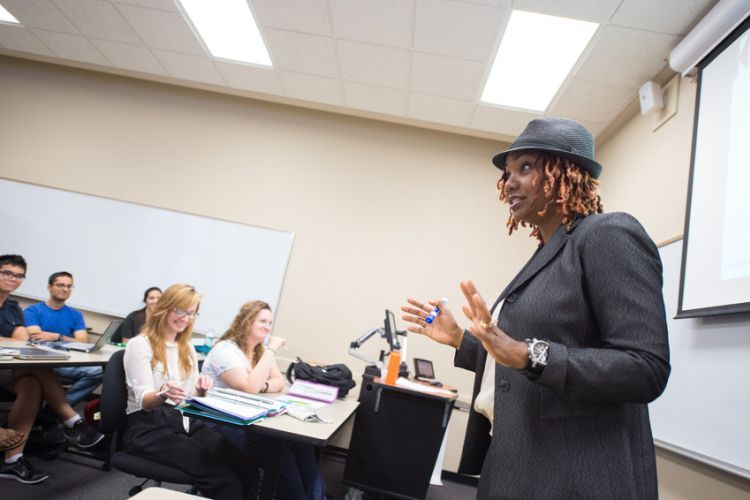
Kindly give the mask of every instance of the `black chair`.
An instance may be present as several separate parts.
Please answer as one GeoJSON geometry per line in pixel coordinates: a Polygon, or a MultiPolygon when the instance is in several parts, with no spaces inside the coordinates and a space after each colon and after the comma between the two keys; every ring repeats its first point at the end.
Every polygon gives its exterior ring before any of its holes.
{"type": "Polygon", "coordinates": [[[129,492],[130,497],[141,491],[147,481],[153,480],[158,487],[163,482],[190,485],[190,493],[195,493],[197,490],[191,477],[181,470],[159,462],[130,454],[122,450],[123,436],[126,426],[127,390],[123,359],[125,350],[121,350],[112,355],[104,372],[100,410],[102,431],[112,435],[110,461],[111,467],[144,479],[142,483],[133,487],[129,492]]]}

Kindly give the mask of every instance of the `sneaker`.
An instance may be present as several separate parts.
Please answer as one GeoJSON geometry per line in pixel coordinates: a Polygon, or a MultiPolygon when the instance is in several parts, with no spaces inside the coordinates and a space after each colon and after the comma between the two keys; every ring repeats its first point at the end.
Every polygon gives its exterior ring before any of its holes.
{"type": "Polygon", "coordinates": [[[77,447],[82,448],[89,448],[96,445],[104,438],[104,434],[97,431],[92,427],[87,424],[81,419],[76,422],[72,428],[64,428],[63,432],[68,441],[77,447]]]}
{"type": "Polygon", "coordinates": [[[44,481],[50,476],[34,468],[33,465],[22,456],[16,462],[9,464],[0,461],[0,478],[7,478],[14,479],[22,483],[29,484],[35,484],[44,481]]]}

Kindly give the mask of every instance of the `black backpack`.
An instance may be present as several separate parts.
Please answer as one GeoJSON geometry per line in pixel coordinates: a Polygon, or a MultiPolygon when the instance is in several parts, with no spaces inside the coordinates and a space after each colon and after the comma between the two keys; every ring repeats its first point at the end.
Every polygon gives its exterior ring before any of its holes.
{"type": "Polygon", "coordinates": [[[296,379],[305,380],[336,387],[339,388],[338,397],[343,398],[348,394],[349,390],[356,386],[356,382],[353,379],[351,370],[343,363],[319,366],[313,366],[297,357],[297,361],[289,364],[286,373],[286,377],[290,384],[296,379]]]}

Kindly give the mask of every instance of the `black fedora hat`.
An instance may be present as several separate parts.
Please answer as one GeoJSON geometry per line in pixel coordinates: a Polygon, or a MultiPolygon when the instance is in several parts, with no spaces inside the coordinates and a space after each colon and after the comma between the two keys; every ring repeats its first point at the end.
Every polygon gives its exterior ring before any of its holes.
{"type": "Polygon", "coordinates": [[[580,167],[589,172],[594,179],[599,177],[602,167],[594,158],[595,154],[595,145],[593,136],[584,126],[570,119],[558,118],[542,118],[532,120],[508,149],[494,156],[492,160],[493,164],[501,170],[505,168],[506,157],[509,153],[527,150],[535,150],[549,152],[571,160],[580,167]]]}

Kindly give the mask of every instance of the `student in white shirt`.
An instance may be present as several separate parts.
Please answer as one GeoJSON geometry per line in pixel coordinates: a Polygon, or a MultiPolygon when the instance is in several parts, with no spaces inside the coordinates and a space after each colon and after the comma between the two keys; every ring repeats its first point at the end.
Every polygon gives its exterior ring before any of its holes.
{"type": "MultiPolygon", "coordinates": [[[[266,348],[263,342],[271,332],[272,314],[269,304],[261,301],[255,301],[244,304],[228,329],[209,353],[203,365],[202,373],[212,378],[216,387],[230,388],[250,393],[280,392],[284,387],[284,378],[275,361],[276,351],[285,345],[285,340],[278,337],[271,337],[266,348]]],[[[313,446],[289,442],[289,451],[282,459],[275,497],[279,500],[324,499],[324,485],[318,469],[313,446]]],[[[226,437],[248,457],[257,458],[263,466],[262,457],[272,457],[273,453],[268,451],[283,445],[281,439],[257,435],[239,427],[210,423],[214,428],[226,437]]]]}
{"type": "Polygon", "coordinates": [[[253,467],[247,466],[241,454],[220,435],[198,421],[190,421],[173,407],[190,395],[204,395],[212,386],[211,378],[198,374],[196,353],[190,342],[193,321],[198,315],[200,296],[191,285],[177,284],[168,288],[159,300],[143,329],[143,334],[132,339],[127,345],[124,361],[128,389],[127,426],[124,436],[124,447],[129,453],[160,461],[180,469],[193,477],[200,492],[207,497],[225,499],[242,499],[253,487],[253,467]]]}

